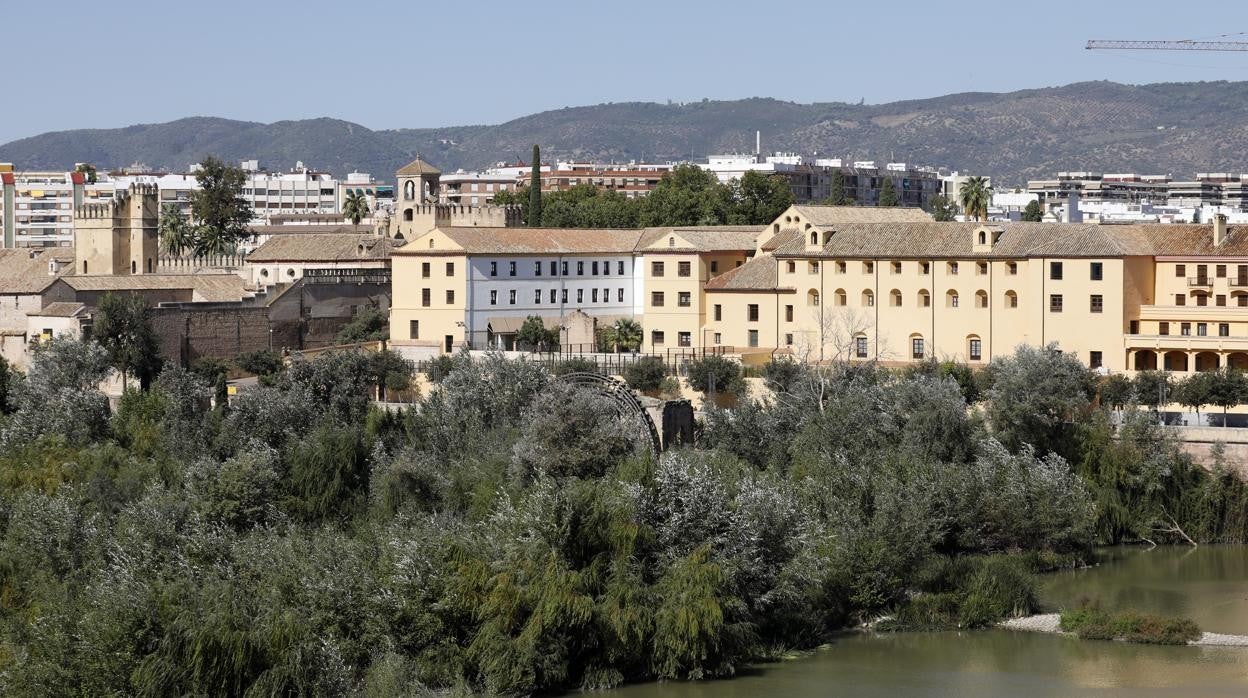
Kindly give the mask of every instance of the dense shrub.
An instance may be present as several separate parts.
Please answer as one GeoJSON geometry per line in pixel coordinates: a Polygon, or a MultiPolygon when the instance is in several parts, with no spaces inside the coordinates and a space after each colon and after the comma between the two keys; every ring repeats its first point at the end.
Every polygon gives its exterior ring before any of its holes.
{"type": "Polygon", "coordinates": [[[1083,639],[1114,640],[1150,644],[1183,645],[1200,638],[1202,633],[1197,625],[1190,619],[1152,615],[1130,610],[1111,612],[1103,610],[1096,603],[1083,603],[1076,609],[1065,611],[1061,614],[1061,630],[1073,632],[1083,639]]]}
{"type": "Polygon", "coordinates": [[[661,358],[653,356],[644,356],[627,365],[623,370],[623,376],[628,385],[635,390],[643,392],[649,392],[658,390],[667,374],[667,367],[661,358]]]}

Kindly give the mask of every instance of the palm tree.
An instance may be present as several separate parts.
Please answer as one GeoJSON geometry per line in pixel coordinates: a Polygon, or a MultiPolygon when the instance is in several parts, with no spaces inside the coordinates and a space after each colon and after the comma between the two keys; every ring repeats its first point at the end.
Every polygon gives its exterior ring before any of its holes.
{"type": "Polygon", "coordinates": [[[371,213],[367,199],[359,190],[348,193],[345,199],[342,212],[344,216],[352,221],[353,225],[359,225],[361,220],[366,217],[371,213]]]}
{"type": "Polygon", "coordinates": [[[637,321],[627,318],[620,318],[609,328],[614,340],[615,347],[617,352],[622,348],[626,350],[634,351],[640,347],[643,339],[643,328],[637,321]]]}
{"type": "Polygon", "coordinates": [[[973,216],[977,221],[986,220],[988,207],[992,196],[992,188],[986,177],[978,176],[971,176],[961,183],[959,190],[959,202],[968,218],[973,216]]]}
{"type": "Polygon", "coordinates": [[[195,246],[193,227],[189,225],[185,216],[176,204],[165,204],[162,209],[159,221],[159,236],[162,249],[171,256],[180,256],[195,246]]]}

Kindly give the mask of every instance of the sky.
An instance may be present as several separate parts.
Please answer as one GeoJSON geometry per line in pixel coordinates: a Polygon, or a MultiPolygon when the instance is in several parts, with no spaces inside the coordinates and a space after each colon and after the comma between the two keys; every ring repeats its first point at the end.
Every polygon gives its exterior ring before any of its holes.
{"type": "Polygon", "coordinates": [[[1248,53],[1086,51],[1086,39],[1202,39],[1248,31],[1248,2],[1217,2],[1216,11],[1176,13],[1174,3],[1147,0],[1039,5],[1019,2],[976,3],[966,12],[953,2],[848,2],[653,0],[390,2],[237,0],[88,2],[67,0],[57,4],[0,2],[0,33],[9,98],[0,110],[0,143],[49,131],[162,122],[188,116],[213,116],[263,122],[330,116],[375,129],[499,123],[539,111],[605,102],[728,99],[761,96],[801,102],[837,101],[878,103],[970,91],[1000,92],[1104,79],[1127,83],[1248,79],[1248,53]]]}

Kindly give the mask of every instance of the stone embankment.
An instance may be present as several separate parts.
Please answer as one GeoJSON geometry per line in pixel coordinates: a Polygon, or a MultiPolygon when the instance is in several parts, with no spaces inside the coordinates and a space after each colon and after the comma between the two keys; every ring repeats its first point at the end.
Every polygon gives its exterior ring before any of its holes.
{"type": "MultiPolygon", "coordinates": [[[[1007,620],[1001,623],[1001,627],[1013,630],[1050,633],[1068,635],[1074,634],[1060,630],[1060,614],[1041,614],[1007,620]]],[[[1200,646],[1225,646],[1248,647],[1248,636],[1203,632],[1199,639],[1189,642],[1189,645],[1200,646]]]]}

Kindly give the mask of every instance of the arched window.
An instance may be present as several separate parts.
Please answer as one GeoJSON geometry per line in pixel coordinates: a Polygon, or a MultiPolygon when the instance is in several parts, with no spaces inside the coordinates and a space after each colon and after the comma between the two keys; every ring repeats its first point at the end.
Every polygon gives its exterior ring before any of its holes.
{"type": "Polygon", "coordinates": [[[926,355],[926,351],[925,340],[921,334],[916,333],[910,335],[910,346],[911,358],[915,360],[923,360],[926,355]]]}
{"type": "Polygon", "coordinates": [[[293,279],[296,273],[294,269],[290,267],[287,271],[287,276],[293,279]]]}
{"type": "Polygon", "coordinates": [[[970,361],[981,361],[983,356],[982,349],[982,342],[979,336],[973,334],[967,336],[966,340],[967,352],[967,356],[970,361]]]}
{"type": "Polygon", "coordinates": [[[270,275],[267,269],[263,269],[259,272],[261,276],[266,278],[270,275]]]}
{"type": "Polygon", "coordinates": [[[85,259],[83,262],[83,273],[86,274],[88,273],[88,263],[85,259]]]}
{"type": "Polygon", "coordinates": [[[668,243],[669,247],[675,247],[675,240],[674,236],[670,236],[668,240],[668,243]]]}
{"type": "Polygon", "coordinates": [[[433,250],[435,246],[435,242],[433,238],[430,238],[428,242],[428,248],[433,250]]]}
{"type": "Polygon", "coordinates": [[[924,289],[918,292],[918,307],[930,307],[931,303],[930,293],[924,289]]]}
{"type": "Polygon", "coordinates": [[[902,294],[899,289],[894,289],[890,291],[890,306],[895,307],[902,307],[902,294]]]}
{"type": "Polygon", "coordinates": [[[404,196],[405,200],[414,200],[416,197],[416,190],[414,181],[408,179],[404,184],[404,196]]]}
{"type": "Polygon", "coordinates": [[[413,208],[406,208],[403,213],[404,221],[409,222],[413,220],[413,208]]]}
{"type": "Polygon", "coordinates": [[[946,292],[946,306],[950,308],[957,308],[959,305],[959,297],[957,291],[951,289],[946,292]]]}
{"type": "Polygon", "coordinates": [[[1007,290],[1004,295],[1005,305],[1006,308],[1018,308],[1018,295],[1012,290],[1007,290]]]}
{"type": "Polygon", "coordinates": [[[986,244],[986,232],[981,230],[978,234],[978,244],[982,245],[986,244]]]}
{"type": "Polygon", "coordinates": [[[807,294],[808,300],[808,305],[814,307],[820,305],[820,295],[818,291],[814,289],[810,289],[807,294]]]}
{"type": "Polygon", "coordinates": [[[847,293],[842,289],[837,289],[834,293],[834,305],[843,307],[847,305],[847,293]]]}
{"type": "Polygon", "coordinates": [[[976,291],[975,296],[975,303],[977,308],[988,308],[988,296],[987,292],[981,289],[976,291]]]}
{"type": "Polygon", "coordinates": [[[816,232],[812,232],[810,235],[810,245],[814,246],[818,244],[818,236],[816,232]]]}
{"type": "Polygon", "coordinates": [[[863,307],[873,307],[875,303],[874,293],[869,289],[867,289],[862,292],[861,299],[861,303],[863,307]]]}

